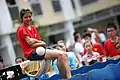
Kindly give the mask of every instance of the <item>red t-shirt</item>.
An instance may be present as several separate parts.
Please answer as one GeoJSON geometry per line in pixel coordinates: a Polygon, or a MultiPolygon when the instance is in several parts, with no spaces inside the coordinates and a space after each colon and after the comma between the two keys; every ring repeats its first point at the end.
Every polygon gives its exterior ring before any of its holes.
{"type": "MultiPolygon", "coordinates": [[[[96,42],[96,43],[92,45],[92,51],[99,53],[99,55],[104,55],[104,51],[102,46],[100,45],[102,44],[100,44],[96,42]]],[[[84,48],[84,52],[83,55],[87,54],[86,53],[86,50],[84,48]]],[[[99,60],[101,63],[103,61],[101,57],[99,60]]]]}
{"type": "MultiPolygon", "coordinates": [[[[109,57],[109,56],[112,57],[119,55],[120,55],[120,51],[117,51],[117,50],[114,45],[114,42],[110,39],[109,39],[105,41],[104,46],[104,51],[105,55],[109,57]]],[[[119,42],[120,41],[120,37],[118,37],[119,42]]]]}
{"type": "Polygon", "coordinates": [[[25,26],[21,24],[19,28],[17,30],[17,37],[21,47],[24,53],[24,57],[26,58],[30,55],[33,50],[35,50],[35,48],[30,47],[27,43],[25,39],[25,36],[29,36],[31,38],[35,38],[39,40],[41,39],[41,38],[36,29],[32,24],[31,26],[31,30],[30,30],[25,26]]]}
{"type": "Polygon", "coordinates": [[[100,45],[102,44],[96,43],[94,45],[93,43],[93,48],[92,49],[94,52],[98,52],[100,55],[104,55],[103,47],[100,45]]]}
{"type": "MultiPolygon", "coordinates": [[[[98,43],[96,41],[96,43],[92,45],[92,51],[97,52],[101,55],[104,55],[104,52],[102,46],[98,43]]],[[[84,48],[84,51],[83,56],[86,52],[86,51],[84,48]]]]}

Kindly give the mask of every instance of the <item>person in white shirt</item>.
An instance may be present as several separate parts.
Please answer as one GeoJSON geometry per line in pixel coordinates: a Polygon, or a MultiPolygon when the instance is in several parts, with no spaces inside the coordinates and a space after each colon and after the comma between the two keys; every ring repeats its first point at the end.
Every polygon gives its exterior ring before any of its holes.
{"type": "Polygon", "coordinates": [[[100,31],[99,33],[99,37],[102,44],[103,46],[106,39],[106,37],[103,31],[100,31]]]}
{"type": "Polygon", "coordinates": [[[79,66],[83,66],[81,64],[81,59],[83,51],[84,53],[83,40],[82,41],[81,36],[79,32],[74,32],[73,36],[74,34],[74,39],[75,41],[73,45],[75,53],[76,56],[79,62],[79,66]]]}

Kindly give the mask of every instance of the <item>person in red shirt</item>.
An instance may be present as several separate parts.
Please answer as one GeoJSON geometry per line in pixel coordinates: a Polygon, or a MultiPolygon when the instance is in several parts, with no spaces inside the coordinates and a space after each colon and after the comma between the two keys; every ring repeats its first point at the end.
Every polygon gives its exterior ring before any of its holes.
{"type": "Polygon", "coordinates": [[[106,57],[109,58],[113,58],[111,59],[118,58],[120,56],[120,52],[118,48],[117,50],[117,46],[116,48],[115,44],[120,41],[120,37],[117,36],[117,28],[114,23],[108,23],[107,27],[106,28],[107,34],[109,38],[105,41],[104,45],[104,49],[106,57]]]}
{"type": "Polygon", "coordinates": [[[47,49],[45,47],[46,43],[42,40],[36,29],[34,25],[32,25],[32,12],[28,9],[23,9],[20,11],[20,15],[21,23],[18,29],[17,30],[17,37],[21,47],[24,53],[25,58],[27,58],[29,60],[52,60],[57,59],[57,65],[59,69],[60,74],[62,77],[63,78],[67,79],[71,77],[70,69],[69,64],[68,58],[67,57],[67,53],[59,50],[55,50],[47,49]]]}
{"type": "MultiPolygon", "coordinates": [[[[84,33],[83,37],[85,41],[91,41],[92,45],[92,51],[97,52],[98,52],[101,58],[100,59],[101,63],[103,61],[102,58],[103,56],[104,58],[104,52],[103,48],[101,44],[97,42],[96,43],[92,43],[91,38],[91,34],[87,32],[85,33],[84,33]]],[[[86,54],[86,50],[84,48],[84,52],[83,55],[86,54]]]]}

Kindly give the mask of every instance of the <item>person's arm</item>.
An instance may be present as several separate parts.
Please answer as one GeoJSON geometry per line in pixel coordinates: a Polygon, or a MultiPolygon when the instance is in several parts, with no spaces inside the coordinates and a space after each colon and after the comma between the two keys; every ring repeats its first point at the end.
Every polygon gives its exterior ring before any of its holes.
{"type": "Polygon", "coordinates": [[[35,48],[33,47],[45,46],[45,43],[43,42],[39,42],[41,43],[35,43],[29,46],[32,47],[35,48]]]}
{"type": "Polygon", "coordinates": [[[45,46],[45,42],[43,41],[32,38],[31,38],[28,36],[25,37],[26,42],[31,46],[29,47],[34,47],[45,46]]]}
{"type": "Polygon", "coordinates": [[[96,56],[98,63],[100,58],[101,58],[100,54],[96,52],[95,56],[96,56]]]}
{"type": "Polygon", "coordinates": [[[99,44],[98,45],[98,52],[100,56],[98,57],[102,58],[105,57],[104,51],[103,47],[99,44]]]}
{"type": "Polygon", "coordinates": [[[94,33],[94,38],[96,42],[99,42],[99,34],[97,29],[92,28],[88,28],[89,31],[93,33],[94,33]]]}

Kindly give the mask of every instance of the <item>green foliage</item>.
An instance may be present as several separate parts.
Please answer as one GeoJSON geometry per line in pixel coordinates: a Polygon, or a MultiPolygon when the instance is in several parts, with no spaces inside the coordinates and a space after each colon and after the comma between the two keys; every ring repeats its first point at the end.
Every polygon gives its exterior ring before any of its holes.
{"type": "Polygon", "coordinates": [[[117,35],[120,36],[120,31],[119,32],[118,30],[117,35]]]}
{"type": "Polygon", "coordinates": [[[44,40],[46,43],[48,40],[47,31],[47,27],[46,26],[42,26],[38,24],[34,19],[32,22],[33,26],[34,24],[37,28],[38,32],[40,35],[43,41],[44,40]]]}
{"type": "Polygon", "coordinates": [[[39,27],[37,29],[40,35],[45,42],[49,41],[48,40],[47,31],[47,27],[43,26],[45,27],[41,26],[37,26],[39,27]]]}

